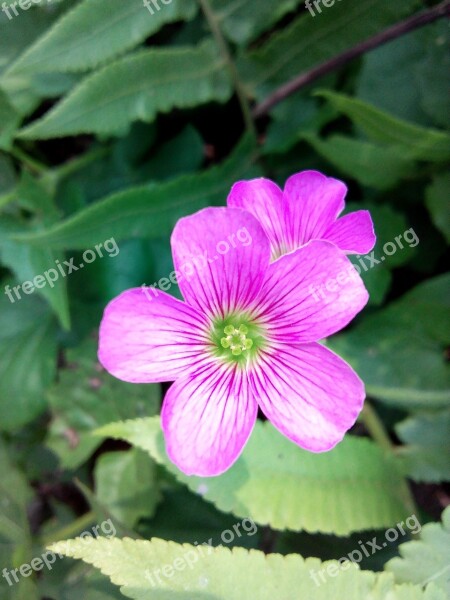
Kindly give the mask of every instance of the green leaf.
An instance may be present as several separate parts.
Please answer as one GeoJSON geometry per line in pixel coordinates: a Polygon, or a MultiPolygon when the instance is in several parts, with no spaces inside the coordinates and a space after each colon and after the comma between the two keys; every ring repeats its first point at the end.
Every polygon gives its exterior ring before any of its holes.
{"type": "Polygon", "coordinates": [[[12,573],[7,574],[11,585],[7,584],[6,572],[18,567],[32,558],[31,537],[27,512],[27,504],[31,501],[33,496],[32,491],[28,486],[26,479],[11,461],[7,448],[0,437],[0,467],[2,474],[0,482],[0,504],[2,508],[0,516],[0,564],[3,570],[3,575],[0,579],[0,593],[2,600],[38,600],[35,585],[31,580],[23,579],[18,586],[12,573]]]}
{"type": "Polygon", "coordinates": [[[449,244],[450,242],[450,215],[448,203],[448,198],[450,186],[450,174],[444,173],[434,177],[433,181],[430,186],[426,189],[426,205],[430,213],[434,224],[443,234],[449,244]]]}
{"type": "Polygon", "coordinates": [[[157,505],[160,500],[160,495],[156,477],[156,466],[147,453],[134,448],[128,451],[120,451],[107,453],[100,456],[96,463],[94,474],[97,498],[102,505],[106,507],[111,514],[126,526],[133,528],[140,518],[153,516],[157,505]]]}
{"type": "Polygon", "coordinates": [[[26,297],[11,303],[3,293],[0,299],[0,354],[2,358],[0,365],[0,428],[8,431],[16,429],[29,422],[43,412],[46,408],[45,391],[56,375],[56,334],[54,320],[46,305],[34,297],[26,297]]]}
{"type": "MultiPolygon", "coordinates": [[[[59,274],[56,261],[63,262],[64,258],[62,253],[56,253],[48,247],[37,248],[25,243],[14,241],[13,236],[19,234],[33,232],[42,228],[43,224],[50,225],[58,214],[52,200],[38,182],[30,176],[25,175],[15,191],[15,195],[18,199],[20,205],[38,214],[32,223],[6,217],[0,217],[0,232],[2,236],[0,243],[0,256],[3,264],[12,270],[20,284],[30,283],[29,288],[35,293],[42,295],[49,303],[57,315],[64,329],[70,329],[70,318],[67,288],[67,280],[59,274]],[[53,269],[56,273],[58,279],[53,280],[53,272],[49,273],[49,279],[45,279],[45,273],[53,269]],[[36,282],[39,287],[33,281],[39,277],[36,282]]],[[[18,291],[21,298],[25,297],[22,289],[18,291]]]]}
{"type": "Polygon", "coordinates": [[[217,509],[243,517],[249,517],[261,525],[269,524],[272,528],[347,535],[353,531],[385,527],[404,517],[405,510],[397,493],[399,473],[392,462],[387,461],[380,449],[369,440],[349,436],[329,453],[315,454],[303,450],[285,438],[268,423],[258,422],[241,457],[225,474],[212,478],[187,477],[173,465],[166,456],[163,437],[158,417],[107,425],[96,431],[98,435],[122,439],[149,452],[153,459],[163,465],[190,489],[216,505],[217,509]]]}
{"type": "Polygon", "coordinates": [[[431,523],[424,525],[420,534],[420,540],[407,542],[399,546],[401,558],[397,557],[388,562],[385,566],[386,570],[394,574],[395,580],[400,583],[407,582],[422,585],[432,582],[446,593],[447,599],[450,594],[450,580],[449,576],[450,566],[449,558],[450,536],[450,507],[447,507],[442,516],[442,523],[431,523]]]}
{"type": "Polygon", "coordinates": [[[448,56],[446,51],[447,23],[443,20],[400,37],[366,54],[363,58],[363,66],[357,84],[357,96],[362,100],[401,119],[427,126],[435,122],[446,127],[450,110],[448,95],[443,84],[449,73],[448,56]]]}
{"type": "Polygon", "coordinates": [[[403,179],[410,176],[414,173],[415,168],[414,161],[400,153],[398,148],[392,147],[391,148],[337,134],[332,135],[324,140],[312,134],[308,133],[301,136],[312,146],[314,150],[345,175],[355,179],[363,185],[382,190],[389,189],[395,186],[403,179]]]}
{"type": "Polygon", "coordinates": [[[87,544],[81,539],[70,540],[52,545],[51,550],[92,564],[119,586],[125,596],[138,600],[229,600],[245,600],[249,598],[249,589],[253,600],[293,600],[293,596],[313,600],[327,600],[334,598],[384,600],[389,596],[389,600],[444,600],[444,594],[432,585],[425,592],[420,587],[409,585],[395,585],[392,576],[386,573],[377,574],[359,569],[351,564],[349,569],[339,572],[339,564],[336,560],[322,563],[316,558],[303,559],[300,555],[283,556],[275,554],[265,555],[259,551],[235,548],[231,551],[223,547],[211,549],[205,546],[180,545],[155,538],[151,541],[140,540],[99,538],[87,544]],[[327,585],[316,584],[313,578],[321,569],[333,571],[333,576],[325,579],[327,585]]]}
{"type": "Polygon", "coordinates": [[[315,19],[307,11],[286,28],[270,37],[267,43],[243,56],[238,62],[239,71],[249,93],[261,100],[274,89],[296,76],[350,48],[398,21],[409,14],[417,5],[416,0],[404,0],[400,3],[387,0],[360,0],[356,2],[336,2],[331,9],[322,7],[321,14],[316,14],[315,19]]]}
{"type": "Polygon", "coordinates": [[[258,9],[255,11],[255,3],[251,0],[235,0],[229,3],[224,3],[223,0],[211,0],[210,4],[219,26],[230,40],[239,45],[246,45],[264,32],[271,29],[286,13],[295,10],[300,3],[300,0],[279,0],[275,4],[270,0],[258,0],[258,9]]]}
{"type": "Polygon", "coordinates": [[[133,121],[152,122],[159,112],[169,112],[174,108],[189,108],[212,101],[226,102],[231,94],[231,86],[222,59],[218,58],[212,43],[208,42],[198,47],[155,48],[141,51],[112,63],[85,79],[66,97],[43,117],[21,131],[18,136],[27,139],[45,139],[87,133],[122,135],[133,121]]]}
{"type": "Polygon", "coordinates": [[[397,449],[397,454],[403,463],[405,471],[409,477],[417,481],[434,483],[444,481],[450,481],[450,448],[449,444],[450,434],[450,408],[441,411],[415,414],[396,425],[396,432],[401,441],[406,445],[397,449]]]}
{"type": "Polygon", "coordinates": [[[448,291],[450,280],[450,275],[442,275],[419,285],[383,310],[368,316],[349,332],[331,338],[326,345],[349,361],[366,384],[367,393],[379,399],[399,407],[433,409],[448,406],[450,402],[449,381],[449,367],[446,363],[445,348],[449,341],[450,332],[448,291]]]}
{"type": "Polygon", "coordinates": [[[445,82],[449,83],[450,61],[450,39],[448,35],[448,30],[446,20],[442,20],[433,27],[424,29],[428,35],[422,58],[415,70],[420,90],[420,98],[423,109],[437,124],[449,128],[450,99],[447,93],[445,82]]]}
{"type": "Polygon", "coordinates": [[[194,0],[174,0],[152,15],[145,8],[141,0],[109,0],[105,2],[98,0],[83,0],[61,18],[41,37],[11,66],[6,76],[18,73],[30,73],[57,72],[87,70],[98,66],[131,49],[159,30],[165,24],[179,20],[191,19],[195,14],[197,7],[194,0]]]}
{"type": "Polygon", "coordinates": [[[93,339],[89,339],[78,347],[67,352],[66,367],[60,370],[58,382],[48,391],[48,398],[53,416],[47,444],[60,457],[63,468],[75,468],[84,462],[100,444],[99,439],[90,435],[95,428],[115,420],[154,415],[158,411],[161,395],[160,385],[129,385],[112,377],[102,368],[97,359],[97,342],[93,339]]]}
{"type": "Polygon", "coordinates": [[[85,249],[101,240],[113,237],[117,241],[133,237],[149,237],[156,238],[164,235],[169,236],[177,220],[182,217],[208,206],[223,204],[234,182],[240,179],[255,177],[261,172],[253,165],[255,154],[253,143],[249,137],[244,139],[225,162],[202,173],[183,176],[157,186],[133,188],[102,199],[59,224],[42,233],[32,235],[22,236],[20,240],[53,248],[62,248],[85,249]]]}
{"type": "Polygon", "coordinates": [[[20,117],[11,105],[7,97],[0,88],[0,150],[10,150],[11,145],[14,134],[20,123],[20,117]]]}
{"type": "Polygon", "coordinates": [[[450,135],[435,129],[421,127],[396,118],[360,100],[330,91],[323,91],[316,94],[325,98],[336,109],[349,118],[372,140],[396,148],[410,159],[428,161],[446,161],[450,159],[450,135]]]}

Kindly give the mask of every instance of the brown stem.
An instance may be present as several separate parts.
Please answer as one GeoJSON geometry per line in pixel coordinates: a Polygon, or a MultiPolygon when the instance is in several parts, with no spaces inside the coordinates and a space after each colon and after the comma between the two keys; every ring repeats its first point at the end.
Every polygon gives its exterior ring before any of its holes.
{"type": "Polygon", "coordinates": [[[344,65],[367,52],[403,35],[450,14],[450,0],[445,0],[433,8],[421,12],[405,20],[390,27],[344,52],[302,74],[283,85],[267,98],[253,109],[252,114],[254,118],[263,116],[274,106],[282,101],[290,95],[321,77],[344,65]]]}

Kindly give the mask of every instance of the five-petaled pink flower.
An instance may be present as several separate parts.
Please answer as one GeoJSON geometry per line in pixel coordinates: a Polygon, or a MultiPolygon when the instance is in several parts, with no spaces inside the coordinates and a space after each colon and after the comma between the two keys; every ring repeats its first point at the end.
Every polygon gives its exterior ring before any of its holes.
{"type": "Polygon", "coordinates": [[[228,198],[228,206],[241,208],[249,211],[259,220],[270,240],[273,260],[296,249],[313,240],[321,239],[332,242],[347,254],[365,254],[373,248],[376,240],[372,220],[368,211],[360,210],[338,218],[345,207],[345,197],[348,189],[343,182],[326,176],[316,171],[304,171],[290,177],[287,181],[283,192],[272,180],[261,178],[248,181],[240,181],[234,185],[228,198]]]}
{"type": "Polygon", "coordinates": [[[177,222],[171,240],[175,269],[180,273],[193,256],[208,256],[205,267],[190,277],[179,277],[179,286],[185,301],[181,301],[161,291],[150,300],[141,287],[126,291],[107,305],[100,329],[99,360],[110,373],[125,381],[139,383],[175,381],[165,396],[161,418],[169,457],[184,473],[205,476],[217,475],[228,469],[239,456],[251,433],[259,408],[278,430],[301,447],[314,452],[326,451],[335,446],[354,423],[362,407],[365,394],[363,383],[347,363],[317,342],[343,328],[366,305],[368,294],[345,254],[329,241],[313,241],[271,263],[271,249],[269,239],[257,219],[246,210],[234,208],[208,208],[177,222]],[[317,301],[311,295],[309,289],[352,269],[355,275],[317,301]],[[235,232],[246,230],[251,244],[238,244],[235,232]],[[228,243],[229,251],[223,252],[224,243],[228,243]]]}

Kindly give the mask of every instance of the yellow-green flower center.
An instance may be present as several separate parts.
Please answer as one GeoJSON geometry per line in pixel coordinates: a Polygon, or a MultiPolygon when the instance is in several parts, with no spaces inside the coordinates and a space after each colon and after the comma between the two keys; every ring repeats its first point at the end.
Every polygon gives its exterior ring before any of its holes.
{"type": "Polygon", "coordinates": [[[253,347],[253,341],[251,338],[247,338],[248,331],[248,327],[242,324],[237,328],[232,325],[227,325],[224,329],[225,337],[221,338],[220,342],[223,348],[227,349],[229,348],[234,356],[238,356],[253,347]]]}
{"type": "Polygon", "coordinates": [[[224,318],[215,320],[211,325],[210,338],[214,354],[227,362],[244,364],[255,359],[259,353],[259,350],[265,346],[265,328],[256,322],[249,315],[245,314],[233,313],[224,318]]]}

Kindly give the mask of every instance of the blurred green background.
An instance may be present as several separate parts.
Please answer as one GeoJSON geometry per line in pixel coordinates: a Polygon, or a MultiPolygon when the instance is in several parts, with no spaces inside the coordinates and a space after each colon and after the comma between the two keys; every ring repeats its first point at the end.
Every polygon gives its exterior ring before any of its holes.
{"type": "MultiPolygon", "coordinates": [[[[370,209],[378,238],[374,263],[366,257],[355,257],[370,294],[370,304],[346,331],[326,342],[352,364],[367,385],[368,411],[352,432],[350,443],[371,437],[392,464],[390,475],[373,480],[368,499],[379,490],[378,504],[389,503],[394,489],[410,485],[409,502],[415,503],[422,522],[439,519],[450,498],[450,481],[449,310],[448,243],[450,239],[449,198],[449,24],[446,18],[429,18],[427,25],[405,33],[400,26],[390,42],[363,53],[360,44],[418,14],[429,14],[439,3],[413,0],[340,0],[310,12],[297,0],[173,0],[144,6],[141,0],[44,0],[24,10],[20,5],[0,11],[0,365],[0,567],[15,568],[42,554],[46,543],[71,537],[111,517],[119,535],[148,538],[155,536],[180,542],[205,542],[247,515],[259,523],[258,534],[234,540],[237,545],[327,559],[340,557],[380,530],[394,524],[397,505],[379,515],[372,506],[356,523],[339,519],[345,503],[367,485],[364,461],[355,468],[355,480],[345,480],[346,460],[373,460],[349,444],[336,459],[336,486],[342,484],[342,495],[326,482],[316,491],[322,474],[299,453],[295,475],[269,463],[252,493],[261,495],[270,483],[282,494],[283,474],[289,491],[325,502],[331,516],[318,523],[314,504],[298,506],[308,516],[292,524],[279,506],[276,518],[259,521],[250,504],[239,512],[212,498],[204,499],[148,453],[108,435],[93,437],[92,430],[112,422],[158,415],[166,385],[125,385],[102,371],[96,360],[96,332],[106,303],[125,288],[153,284],[173,271],[169,237],[176,220],[209,205],[223,205],[234,181],[265,175],[283,185],[288,176],[305,169],[316,169],[347,182],[347,210],[370,209]],[[11,289],[73,259],[76,266],[99,244],[111,249],[82,268],[28,293],[11,289]],[[291,80],[329,62],[326,72],[261,112],[258,107],[291,80]],[[341,65],[336,58],[353,48],[355,57],[341,65]]],[[[59,559],[51,570],[45,569],[10,586],[0,577],[1,599],[106,600],[123,597],[108,579],[82,563],[59,559]]],[[[364,561],[362,567],[378,571],[396,553],[401,539],[364,561]]],[[[442,17],[450,3],[440,3],[442,17]]]]}

